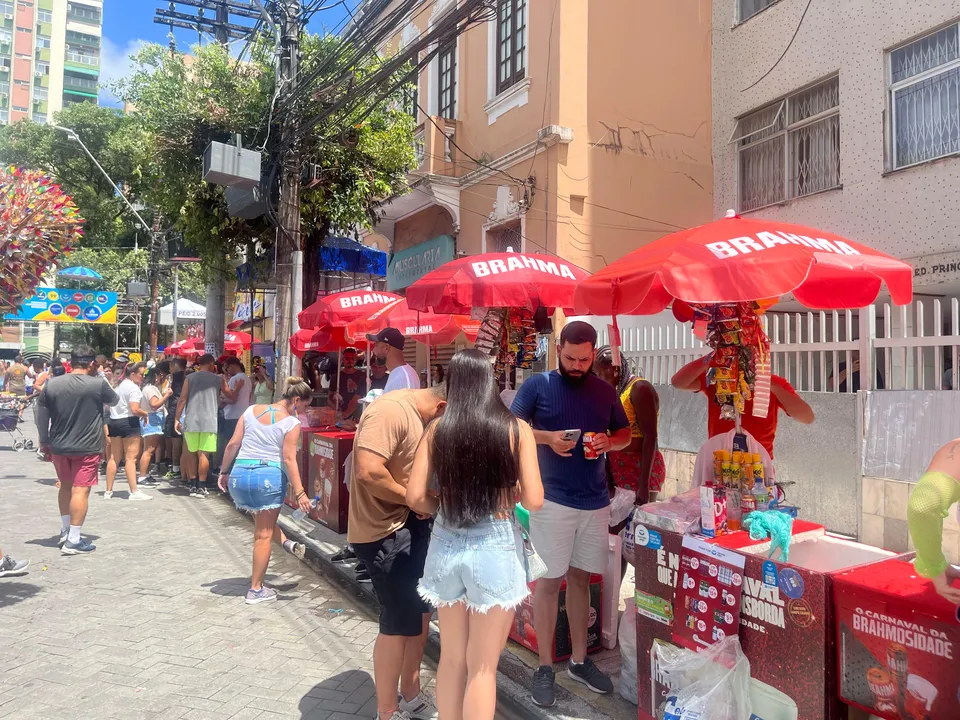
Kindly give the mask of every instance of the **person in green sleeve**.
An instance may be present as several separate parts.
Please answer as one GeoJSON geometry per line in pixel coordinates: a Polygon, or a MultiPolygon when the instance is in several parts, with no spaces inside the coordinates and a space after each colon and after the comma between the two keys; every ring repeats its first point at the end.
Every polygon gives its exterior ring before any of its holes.
{"type": "Polygon", "coordinates": [[[960,587],[951,586],[951,581],[960,577],[960,572],[948,563],[942,551],[943,521],[954,504],[960,502],[960,483],[956,478],[960,477],[960,440],[954,440],[939,449],[910,496],[907,513],[909,529],[916,551],[914,566],[918,574],[931,580],[937,593],[955,605],[960,605],[960,587]]]}

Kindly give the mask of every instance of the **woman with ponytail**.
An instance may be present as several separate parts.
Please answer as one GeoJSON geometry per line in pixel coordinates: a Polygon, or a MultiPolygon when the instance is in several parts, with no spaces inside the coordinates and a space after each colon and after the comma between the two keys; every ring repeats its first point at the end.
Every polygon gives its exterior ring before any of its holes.
{"type": "Polygon", "coordinates": [[[302,547],[299,553],[293,543],[284,539],[277,522],[287,491],[287,484],[292,483],[297,503],[304,512],[312,510],[311,501],[300,477],[297,455],[300,427],[298,414],[305,411],[312,399],[313,391],[303,378],[292,377],[287,380],[281,397],[276,403],[251,405],[242,415],[224,453],[219,485],[222,491],[229,492],[237,508],[255,516],[253,560],[251,586],[245,597],[247,605],[277,600],[277,591],[262,585],[271,556],[271,542],[275,541],[302,558],[302,547]]]}

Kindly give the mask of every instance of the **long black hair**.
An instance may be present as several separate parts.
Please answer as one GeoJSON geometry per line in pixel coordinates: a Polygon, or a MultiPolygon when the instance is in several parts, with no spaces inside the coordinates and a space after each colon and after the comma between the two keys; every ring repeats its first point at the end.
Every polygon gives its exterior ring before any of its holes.
{"type": "MultiPolygon", "coordinates": [[[[626,388],[636,376],[632,363],[621,350],[620,354],[619,377],[619,382],[617,388],[618,394],[622,394],[626,388]]],[[[614,358],[612,346],[604,345],[597,349],[595,360],[595,366],[597,369],[601,368],[609,368],[614,366],[614,358]]]]}
{"type": "Polygon", "coordinates": [[[437,424],[433,435],[432,466],[440,488],[440,503],[445,522],[454,527],[465,527],[475,524],[501,509],[505,489],[514,488],[519,478],[519,423],[500,398],[499,390],[489,358],[478,350],[463,350],[454,355],[449,365],[446,377],[447,393],[447,408],[437,424]]]}

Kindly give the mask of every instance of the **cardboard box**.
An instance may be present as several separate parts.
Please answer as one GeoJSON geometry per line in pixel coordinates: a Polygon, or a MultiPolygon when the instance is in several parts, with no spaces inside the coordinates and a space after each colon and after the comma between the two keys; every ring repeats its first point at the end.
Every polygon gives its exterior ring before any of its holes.
{"type": "MultiPolygon", "coordinates": [[[[534,626],[533,593],[520,604],[517,610],[513,627],[508,635],[510,639],[536,653],[540,651],[534,626]]],[[[601,650],[602,631],[602,600],[603,576],[595,573],[591,576],[590,595],[591,610],[587,634],[588,654],[601,650]]],[[[566,609],[566,581],[561,586],[559,600],[559,610],[554,645],[553,661],[557,662],[569,658],[572,653],[569,625],[566,609]]],[[[529,584],[531,594],[535,590],[536,582],[529,584]]]]}

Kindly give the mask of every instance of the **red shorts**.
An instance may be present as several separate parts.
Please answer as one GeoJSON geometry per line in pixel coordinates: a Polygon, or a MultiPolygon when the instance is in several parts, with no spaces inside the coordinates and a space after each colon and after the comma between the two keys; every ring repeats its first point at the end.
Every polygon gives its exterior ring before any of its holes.
{"type": "Polygon", "coordinates": [[[100,454],[81,456],[64,456],[52,454],[51,459],[56,471],[58,479],[61,483],[69,483],[77,487],[95,487],[98,483],[98,472],[101,458],[100,454]]]}

